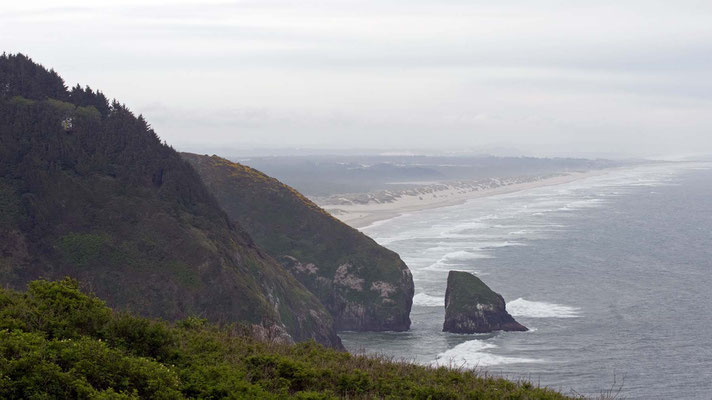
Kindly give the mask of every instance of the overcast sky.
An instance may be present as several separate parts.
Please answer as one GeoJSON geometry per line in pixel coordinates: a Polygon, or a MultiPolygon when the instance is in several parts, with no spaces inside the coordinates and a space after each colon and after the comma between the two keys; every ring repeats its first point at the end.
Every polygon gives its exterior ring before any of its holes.
{"type": "Polygon", "coordinates": [[[145,1],[114,1],[2,1],[0,8],[0,45],[5,52],[21,52],[58,71],[69,85],[86,84],[122,101],[137,113],[143,113],[161,137],[179,149],[281,147],[455,150],[502,147],[533,155],[577,155],[642,156],[712,152],[712,1],[572,1],[383,0],[367,1],[145,1]]]}

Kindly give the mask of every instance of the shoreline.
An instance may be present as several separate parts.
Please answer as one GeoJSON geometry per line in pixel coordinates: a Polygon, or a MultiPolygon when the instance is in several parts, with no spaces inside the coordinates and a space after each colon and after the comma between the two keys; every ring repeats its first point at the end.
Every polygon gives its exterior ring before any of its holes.
{"type": "Polygon", "coordinates": [[[337,219],[356,229],[362,229],[381,221],[392,219],[405,214],[419,211],[463,204],[469,200],[511,193],[541,187],[559,185],[590,177],[604,175],[617,168],[606,168],[606,169],[581,172],[574,172],[563,175],[532,181],[505,185],[494,188],[466,192],[456,189],[448,189],[435,192],[432,196],[424,198],[416,195],[404,195],[391,202],[383,203],[355,204],[342,205],[336,204],[318,204],[337,219]]]}

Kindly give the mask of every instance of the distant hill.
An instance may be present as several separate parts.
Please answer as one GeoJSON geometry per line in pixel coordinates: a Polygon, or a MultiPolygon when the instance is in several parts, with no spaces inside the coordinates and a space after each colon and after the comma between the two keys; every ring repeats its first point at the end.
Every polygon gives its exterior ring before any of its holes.
{"type": "Polygon", "coordinates": [[[474,181],[490,178],[499,178],[546,175],[630,165],[634,161],[590,160],[586,159],[564,158],[499,157],[482,155],[478,156],[374,155],[332,155],[249,157],[240,157],[223,154],[226,158],[247,165],[279,180],[311,198],[319,198],[342,194],[371,193],[387,190],[408,189],[437,182],[474,181]]]}
{"type": "Polygon", "coordinates": [[[102,93],[78,86],[68,90],[57,73],[46,69],[25,56],[3,54],[0,58],[0,284],[19,289],[38,277],[57,278],[70,275],[118,309],[130,309],[143,315],[176,319],[194,315],[220,322],[245,321],[263,327],[267,335],[283,336],[285,330],[296,341],[313,338],[327,345],[340,347],[331,316],[316,297],[256,245],[245,231],[227,217],[193,168],[172,148],[162,143],[146,121],[116,101],[109,103],[102,93]]]}
{"type": "Polygon", "coordinates": [[[290,187],[254,169],[214,156],[183,153],[184,157],[193,165],[227,214],[248,232],[258,245],[276,258],[319,298],[331,313],[339,330],[407,330],[410,325],[409,315],[414,291],[411,273],[397,254],[379,245],[367,236],[336,219],[290,187]]]}

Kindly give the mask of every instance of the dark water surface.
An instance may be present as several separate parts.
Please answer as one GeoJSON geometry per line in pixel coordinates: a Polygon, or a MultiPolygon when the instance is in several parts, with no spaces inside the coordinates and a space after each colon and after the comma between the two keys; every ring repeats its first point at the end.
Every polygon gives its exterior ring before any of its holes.
{"type": "Polygon", "coordinates": [[[474,367],[515,379],[525,378],[565,392],[596,395],[622,381],[622,396],[629,399],[712,399],[712,168],[711,164],[675,164],[620,170],[575,182],[475,200],[462,205],[413,213],[363,229],[380,243],[398,252],[413,271],[416,288],[410,333],[343,333],[342,338],[348,349],[382,353],[419,362],[474,367]],[[508,310],[532,331],[524,333],[499,333],[487,335],[463,335],[440,333],[444,316],[443,301],[447,272],[453,269],[474,272],[508,301],[508,310]]]}

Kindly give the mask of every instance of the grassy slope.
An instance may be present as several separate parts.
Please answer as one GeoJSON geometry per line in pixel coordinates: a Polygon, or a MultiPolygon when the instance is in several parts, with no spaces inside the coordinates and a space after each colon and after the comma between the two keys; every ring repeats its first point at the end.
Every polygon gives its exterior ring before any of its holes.
{"type": "Polygon", "coordinates": [[[83,106],[78,97],[67,92],[58,76],[20,56],[3,56],[0,60],[0,84],[12,97],[0,96],[0,271],[0,284],[21,288],[29,281],[41,277],[75,276],[114,306],[147,315],[175,319],[195,315],[226,322],[240,320],[266,325],[283,324],[296,340],[315,338],[321,342],[338,346],[331,317],[318,300],[295,279],[255,245],[246,233],[230,221],[207,190],[197,174],[173,149],[161,142],[145,121],[117,103],[110,106],[103,101],[95,102],[104,113],[93,106],[83,106]],[[72,129],[65,129],[62,122],[72,118],[72,129]],[[31,95],[34,99],[21,98],[17,93],[31,95]],[[64,100],[46,98],[50,94],[64,100]]]}
{"type": "Polygon", "coordinates": [[[65,280],[60,282],[37,281],[30,284],[27,294],[0,289],[0,397],[9,399],[32,398],[103,398],[110,399],[149,398],[179,399],[183,398],[328,399],[332,398],[445,399],[567,399],[564,395],[524,383],[516,383],[502,379],[483,376],[471,371],[426,367],[374,357],[351,355],[326,349],[314,343],[305,343],[291,346],[257,342],[239,325],[219,327],[194,318],[170,324],[112,312],[98,299],[80,292],[75,281],[65,280]]]}
{"type": "Polygon", "coordinates": [[[259,245],[278,259],[287,256],[293,257],[303,264],[313,264],[319,271],[315,274],[293,272],[330,310],[340,328],[354,330],[369,329],[380,330],[388,329],[399,330],[407,329],[410,325],[409,314],[412,302],[413,288],[412,279],[406,265],[402,262],[397,254],[380,246],[367,236],[337,220],[315,204],[290,187],[254,169],[221,158],[182,153],[196,169],[227,214],[244,227],[259,245]],[[363,290],[354,290],[322,283],[333,280],[337,267],[345,264],[351,265],[351,269],[359,278],[364,279],[363,290]],[[349,316],[342,315],[344,303],[338,299],[342,296],[345,301],[366,306],[366,315],[363,321],[346,320],[349,316]],[[385,300],[378,291],[371,289],[373,283],[378,281],[390,283],[397,289],[385,300]]]}

